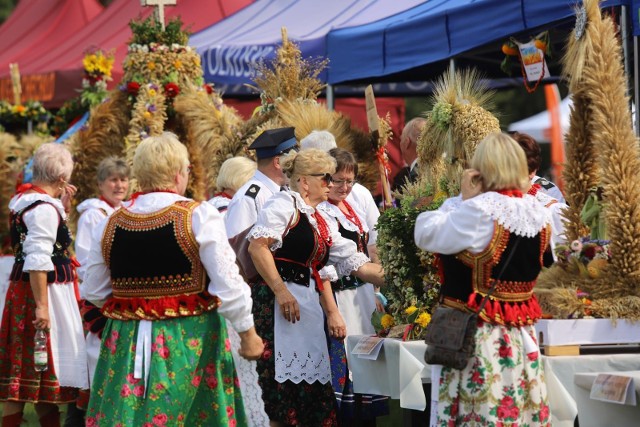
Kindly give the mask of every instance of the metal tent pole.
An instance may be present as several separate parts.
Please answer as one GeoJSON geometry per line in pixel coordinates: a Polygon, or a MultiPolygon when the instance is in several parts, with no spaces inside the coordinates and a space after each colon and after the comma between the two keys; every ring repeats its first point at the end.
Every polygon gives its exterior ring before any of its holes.
{"type": "Polygon", "coordinates": [[[333,85],[329,84],[326,87],[326,104],[329,111],[334,111],[335,107],[334,89],[333,85]]]}

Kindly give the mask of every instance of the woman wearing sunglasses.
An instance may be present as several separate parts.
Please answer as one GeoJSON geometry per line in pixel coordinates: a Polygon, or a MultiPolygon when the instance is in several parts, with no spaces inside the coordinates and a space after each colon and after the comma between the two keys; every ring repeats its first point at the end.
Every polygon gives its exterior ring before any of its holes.
{"type": "Polygon", "coordinates": [[[383,272],[380,266],[370,263],[366,254],[357,251],[354,241],[343,238],[332,220],[316,208],[322,202],[326,201],[333,186],[331,177],[336,168],[335,160],[322,150],[310,149],[298,153],[292,152],[283,157],[281,164],[290,181],[291,191],[284,191],[274,194],[259,213],[257,222],[249,234],[250,243],[249,252],[263,281],[252,288],[255,321],[260,335],[266,340],[264,354],[257,363],[266,411],[273,425],[337,425],[336,403],[332,386],[330,364],[324,326],[326,317],[328,332],[333,338],[342,339],[346,336],[346,326],[333,298],[330,281],[352,273],[364,281],[383,284],[383,272]]]}

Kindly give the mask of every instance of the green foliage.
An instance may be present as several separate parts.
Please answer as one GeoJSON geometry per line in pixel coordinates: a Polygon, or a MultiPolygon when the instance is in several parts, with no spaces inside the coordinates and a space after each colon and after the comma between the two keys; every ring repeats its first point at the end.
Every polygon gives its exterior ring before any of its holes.
{"type": "Polygon", "coordinates": [[[169,46],[173,44],[183,45],[187,45],[190,31],[182,29],[183,23],[179,16],[171,20],[166,24],[164,33],[162,29],[161,23],[157,21],[153,15],[143,20],[139,21],[132,20],[129,24],[133,34],[132,38],[128,44],[149,45],[153,43],[162,44],[169,46]]]}
{"type": "Polygon", "coordinates": [[[444,198],[444,193],[437,193],[434,198],[434,190],[428,186],[422,186],[416,191],[405,191],[399,207],[386,210],[379,218],[377,226],[378,234],[377,245],[381,261],[385,271],[385,278],[386,286],[383,291],[390,301],[389,309],[392,315],[396,316],[412,305],[429,312],[437,300],[439,287],[437,272],[434,262],[434,255],[419,249],[414,242],[414,230],[417,217],[420,213],[426,210],[435,210],[440,206],[444,198]]]}

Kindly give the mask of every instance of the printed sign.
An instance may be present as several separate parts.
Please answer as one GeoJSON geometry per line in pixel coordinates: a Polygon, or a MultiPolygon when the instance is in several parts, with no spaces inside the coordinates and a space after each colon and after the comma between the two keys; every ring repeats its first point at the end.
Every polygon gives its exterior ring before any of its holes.
{"type": "Polygon", "coordinates": [[[526,76],[528,81],[533,82],[549,77],[550,75],[545,59],[544,52],[536,47],[534,41],[530,41],[532,42],[521,44],[517,42],[520,53],[521,60],[525,70],[526,76]]]}

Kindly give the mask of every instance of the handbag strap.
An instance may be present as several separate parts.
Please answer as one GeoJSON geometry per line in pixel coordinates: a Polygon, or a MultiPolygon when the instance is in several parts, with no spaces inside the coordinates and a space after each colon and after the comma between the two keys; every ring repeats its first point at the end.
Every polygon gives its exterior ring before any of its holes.
{"type": "Polygon", "coordinates": [[[489,298],[495,289],[507,266],[511,260],[520,241],[521,237],[518,235],[511,251],[508,255],[506,260],[501,269],[501,270],[494,280],[493,284],[483,299],[476,313],[481,313],[489,298]]]}

